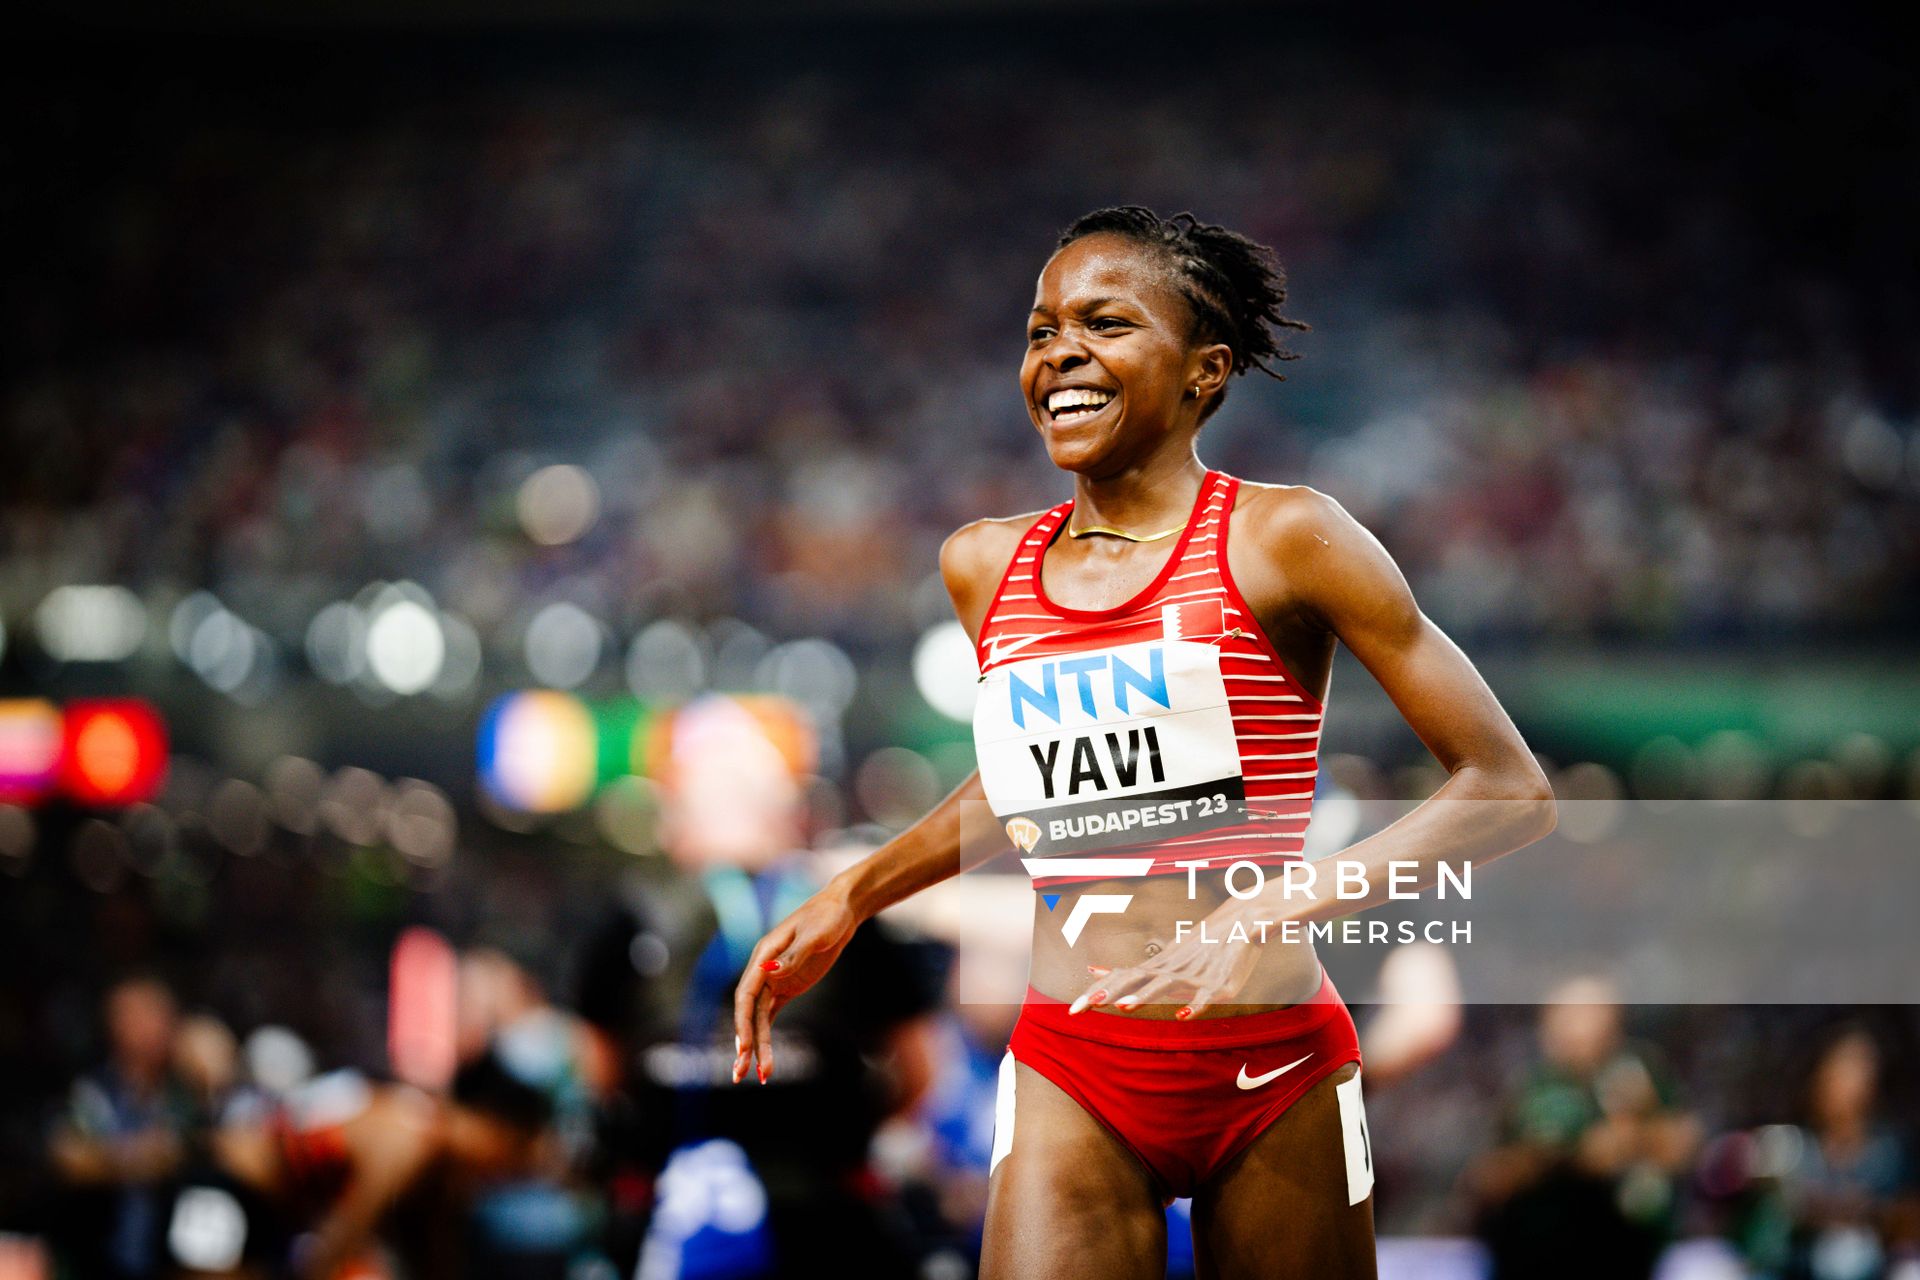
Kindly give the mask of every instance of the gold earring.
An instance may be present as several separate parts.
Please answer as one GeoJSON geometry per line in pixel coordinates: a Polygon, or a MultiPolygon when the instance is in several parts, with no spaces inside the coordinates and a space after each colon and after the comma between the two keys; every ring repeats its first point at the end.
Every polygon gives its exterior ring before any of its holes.
{"type": "Polygon", "coordinates": [[[1200,387],[1197,385],[1190,389],[1190,398],[1199,398],[1200,394],[1200,387]]]}

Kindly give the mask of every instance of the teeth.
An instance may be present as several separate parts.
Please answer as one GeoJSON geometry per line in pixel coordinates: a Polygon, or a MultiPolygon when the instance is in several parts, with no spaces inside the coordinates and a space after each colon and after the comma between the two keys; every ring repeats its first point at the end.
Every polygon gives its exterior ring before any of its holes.
{"type": "Polygon", "coordinates": [[[1048,411],[1055,414],[1077,409],[1094,409],[1105,405],[1113,399],[1113,392],[1084,388],[1072,388],[1052,392],[1047,399],[1048,411]]]}

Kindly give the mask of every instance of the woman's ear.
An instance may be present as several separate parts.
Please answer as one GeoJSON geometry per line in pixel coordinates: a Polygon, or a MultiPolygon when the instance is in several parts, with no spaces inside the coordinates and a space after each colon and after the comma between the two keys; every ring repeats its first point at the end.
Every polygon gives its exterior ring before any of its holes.
{"type": "Polygon", "coordinates": [[[1198,349],[1194,354],[1188,385],[1191,394],[1204,403],[1220,392],[1233,372],[1234,360],[1231,347],[1223,343],[1213,343],[1198,349]]]}
{"type": "Polygon", "coordinates": [[[1197,390],[1200,401],[1209,401],[1227,385],[1227,378],[1233,377],[1233,348],[1223,342],[1212,342],[1194,352],[1194,375],[1188,384],[1197,390]]]}

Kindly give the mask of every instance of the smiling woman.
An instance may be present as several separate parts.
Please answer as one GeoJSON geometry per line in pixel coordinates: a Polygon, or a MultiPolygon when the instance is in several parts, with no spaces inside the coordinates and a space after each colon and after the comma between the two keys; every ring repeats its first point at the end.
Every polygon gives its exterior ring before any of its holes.
{"type": "Polygon", "coordinates": [[[1285,281],[1270,251],[1227,229],[1131,206],[1093,212],[1068,228],[1038,279],[1019,384],[1051,462],[1073,477],[1073,496],[1047,511],[972,523],[942,548],[942,573],[983,672],[974,718],[978,772],[920,822],[842,874],[764,937],[736,993],[737,1081],[756,1062],[763,1082],[772,1069],[771,1019],[831,967],[861,920],[1003,848],[961,834],[991,828],[1018,848],[1037,888],[1030,987],[1001,1069],[982,1276],[1160,1276],[1165,1266],[1167,1201],[1192,1196],[1195,1258],[1202,1277],[1372,1276],[1372,1175],[1354,1024],[1303,932],[1264,927],[1362,910],[1383,894],[1342,901],[1285,896],[1281,876],[1243,897],[1227,891],[1234,869],[1299,862],[1315,789],[1322,712],[1336,640],[1349,646],[1449,773],[1446,783],[1412,814],[1340,855],[1378,885],[1391,861],[1428,884],[1437,865],[1498,857],[1552,829],[1552,794],[1529,749],[1469,661],[1419,610],[1391,558],[1334,500],[1303,486],[1246,483],[1201,464],[1195,441],[1235,375],[1291,358],[1276,333],[1306,326],[1281,314],[1285,281]]]}
{"type": "MultiPolygon", "coordinates": [[[[1172,290],[1184,304],[1186,345],[1225,345],[1233,375],[1255,368],[1284,381],[1268,362],[1298,358],[1278,344],[1271,327],[1306,331],[1309,325],[1281,314],[1286,295],[1284,274],[1270,250],[1226,228],[1200,223],[1186,212],[1165,220],[1140,205],[1098,210],[1077,220],[1061,237],[1061,249],[1089,236],[1115,236],[1156,252],[1135,259],[1157,280],[1130,279],[1110,297],[1103,293],[1063,299],[1060,311],[1049,310],[1044,300],[1037,301],[1029,321],[1029,359],[1023,364],[1022,383],[1039,426],[1089,417],[1118,397],[1118,389],[1087,378],[1038,379],[1041,365],[1030,356],[1036,346],[1051,342],[1068,326],[1079,325],[1091,334],[1118,335],[1140,327],[1149,319],[1136,305],[1143,286],[1152,291],[1172,290]]],[[[1225,380],[1200,403],[1199,422],[1205,422],[1225,402],[1225,380]]]]}

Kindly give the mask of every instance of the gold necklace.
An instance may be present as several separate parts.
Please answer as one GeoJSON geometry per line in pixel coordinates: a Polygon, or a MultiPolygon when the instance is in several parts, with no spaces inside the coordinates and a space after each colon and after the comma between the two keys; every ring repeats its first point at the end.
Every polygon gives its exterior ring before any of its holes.
{"type": "Polygon", "coordinates": [[[1067,528],[1068,537],[1076,539],[1096,534],[1104,534],[1118,537],[1132,542],[1143,543],[1158,541],[1181,531],[1185,527],[1184,523],[1150,535],[1135,535],[1116,528],[1101,526],[1092,526],[1082,529],[1067,528]]]}

